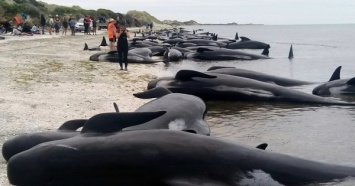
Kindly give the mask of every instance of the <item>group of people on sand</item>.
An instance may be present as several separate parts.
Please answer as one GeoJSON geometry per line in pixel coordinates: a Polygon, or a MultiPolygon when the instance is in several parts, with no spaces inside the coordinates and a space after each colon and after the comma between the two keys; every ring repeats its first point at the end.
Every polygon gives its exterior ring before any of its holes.
{"type": "Polygon", "coordinates": [[[125,23],[119,21],[119,17],[117,17],[116,21],[112,18],[110,18],[108,24],[107,28],[108,36],[110,42],[109,47],[110,45],[110,52],[114,50],[115,43],[117,39],[117,49],[119,62],[120,66],[120,70],[125,70],[127,71],[128,61],[128,40],[126,39],[130,38],[130,34],[126,27],[125,23]],[[123,69],[123,63],[125,64],[125,68],[123,69]]]}
{"type": "Polygon", "coordinates": [[[54,30],[56,35],[59,35],[60,31],[60,28],[62,28],[62,35],[66,35],[68,30],[68,28],[70,28],[72,32],[71,31],[71,35],[75,35],[75,26],[76,22],[74,18],[66,16],[65,16],[61,19],[58,14],[55,17],[49,16],[50,17],[46,19],[43,14],[41,16],[42,34],[45,34],[44,29],[46,27],[48,28],[48,32],[51,36],[54,28],[54,30]]]}
{"type": "Polygon", "coordinates": [[[150,27],[151,32],[153,28],[153,23],[148,24],[150,23],[146,23],[145,26],[147,31],[150,27]]]}
{"type": "Polygon", "coordinates": [[[86,15],[83,21],[84,23],[84,34],[89,35],[91,35],[91,29],[92,27],[92,31],[93,35],[96,35],[97,24],[97,20],[96,22],[95,18],[92,18],[88,15],[86,15]]]}

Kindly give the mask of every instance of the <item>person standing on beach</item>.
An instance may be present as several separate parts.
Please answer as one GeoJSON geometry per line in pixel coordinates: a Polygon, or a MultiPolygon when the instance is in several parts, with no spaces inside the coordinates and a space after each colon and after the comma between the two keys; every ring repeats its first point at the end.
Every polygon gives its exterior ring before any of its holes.
{"type": "Polygon", "coordinates": [[[56,15],[54,26],[56,34],[57,36],[59,34],[60,24],[60,19],[58,15],[56,15]]]}
{"type": "Polygon", "coordinates": [[[72,17],[69,23],[71,31],[71,35],[74,36],[75,36],[75,26],[76,22],[72,17]]]}
{"type": "Polygon", "coordinates": [[[153,27],[153,23],[150,23],[149,27],[150,25],[150,31],[152,31],[153,27]]]}
{"type": "Polygon", "coordinates": [[[93,17],[92,21],[93,29],[93,35],[96,35],[97,23],[97,22],[93,17]]]}
{"type": "Polygon", "coordinates": [[[89,28],[87,18],[89,16],[86,15],[83,22],[84,22],[84,34],[88,34],[88,26],[89,28]]]}
{"type": "Polygon", "coordinates": [[[68,22],[66,17],[63,18],[62,26],[63,24],[63,28],[62,35],[65,34],[66,35],[68,27],[68,22]]]}
{"type": "Polygon", "coordinates": [[[40,19],[42,30],[42,34],[46,34],[44,32],[46,24],[46,20],[43,14],[41,14],[41,19],[40,19]]]}
{"type": "Polygon", "coordinates": [[[117,44],[118,58],[120,66],[120,70],[123,70],[123,61],[125,64],[125,69],[127,72],[128,60],[128,42],[127,38],[130,38],[130,36],[129,32],[124,25],[120,24],[119,29],[116,34],[117,40],[117,44]]]}
{"type": "Polygon", "coordinates": [[[48,20],[47,27],[48,25],[48,31],[51,36],[52,34],[52,30],[54,22],[53,17],[50,16],[48,20]]]}
{"type": "Polygon", "coordinates": [[[17,26],[20,24],[20,21],[18,17],[16,15],[13,20],[14,26],[18,27],[17,26]]]}
{"type": "Polygon", "coordinates": [[[116,31],[115,22],[114,24],[115,20],[111,18],[110,17],[109,22],[107,28],[108,33],[108,37],[110,42],[109,47],[110,45],[110,51],[113,51],[114,47],[114,43],[116,42],[116,37],[115,35],[116,31]]]}

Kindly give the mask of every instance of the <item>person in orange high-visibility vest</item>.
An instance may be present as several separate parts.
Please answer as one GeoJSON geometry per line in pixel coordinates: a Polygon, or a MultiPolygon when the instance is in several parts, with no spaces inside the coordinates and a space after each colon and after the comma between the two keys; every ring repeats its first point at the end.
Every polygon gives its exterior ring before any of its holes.
{"type": "Polygon", "coordinates": [[[15,26],[16,26],[20,24],[20,21],[18,17],[16,16],[15,16],[13,21],[15,26]]]}
{"type": "Polygon", "coordinates": [[[116,33],[115,20],[111,18],[110,17],[107,29],[108,33],[108,37],[110,42],[109,47],[110,45],[110,51],[114,50],[114,48],[116,40],[116,33]]]}

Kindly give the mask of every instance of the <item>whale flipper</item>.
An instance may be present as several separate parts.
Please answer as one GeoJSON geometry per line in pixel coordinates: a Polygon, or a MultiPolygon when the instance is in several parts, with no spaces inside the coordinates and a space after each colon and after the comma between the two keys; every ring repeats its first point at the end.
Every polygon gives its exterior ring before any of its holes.
{"type": "Polygon", "coordinates": [[[236,68],[234,67],[220,66],[213,66],[209,68],[208,67],[207,71],[218,70],[216,69],[230,68],[236,68]]]}
{"type": "Polygon", "coordinates": [[[147,91],[140,93],[133,94],[135,97],[143,99],[146,99],[159,98],[172,93],[171,91],[165,88],[161,87],[157,87],[152,89],[151,89],[147,91]]]}
{"type": "Polygon", "coordinates": [[[340,79],[340,75],[342,66],[340,66],[336,68],[331,77],[329,81],[339,80],[340,79]]]}
{"type": "Polygon", "coordinates": [[[290,59],[294,58],[293,52],[293,48],[292,45],[291,45],[288,58],[290,59]]]}
{"type": "Polygon", "coordinates": [[[265,150],[267,148],[268,144],[267,143],[263,143],[255,147],[262,150],[265,150]]]}
{"type": "Polygon", "coordinates": [[[192,78],[197,77],[204,78],[208,78],[212,79],[213,78],[217,78],[217,76],[209,75],[204,73],[191,70],[181,70],[176,74],[175,79],[177,79],[182,81],[186,81],[191,79],[192,78]]]}
{"type": "Polygon", "coordinates": [[[83,50],[89,50],[87,43],[86,42],[83,50]]]}
{"type": "Polygon", "coordinates": [[[167,112],[165,111],[160,111],[156,112],[143,112],[121,113],[102,113],[94,116],[89,119],[85,124],[85,125],[82,130],[81,133],[111,133],[120,131],[124,128],[125,128],[145,123],[149,121],[159,117],[165,114],[167,112]]]}
{"type": "Polygon", "coordinates": [[[190,133],[194,134],[198,134],[197,133],[195,130],[191,129],[185,129],[181,131],[190,133]]]}
{"type": "Polygon", "coordinates": [[[108,45],[104,36],[103,37],[102,41],[100,45],[101,46],[108,46],[108,45]]]}
{"type": "Polygon", "coordinates": [[[77,119],[75,120],[71,120],[67,121],[61,125],[58,129],[60,131],[76,131],[78,128],[83,127],[88,120],[86,119],[77,119]]]}
{"type": "Polygon", "coordinates": [[[119,113],[119,109],[117,104],[114,102],[113,103],[114,107],[116,112],[119,113]]]}

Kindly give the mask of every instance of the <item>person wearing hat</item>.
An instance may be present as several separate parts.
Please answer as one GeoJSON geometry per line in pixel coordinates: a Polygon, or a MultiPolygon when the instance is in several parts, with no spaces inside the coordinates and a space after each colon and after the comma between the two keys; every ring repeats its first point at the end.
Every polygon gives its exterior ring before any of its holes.
{"type": "Polygon", "coordinates": [[[113,51],[114,49],[115,44],[116,40],[116,36],[115,35],[116,33],[115,20],[111,18],[110,17],[107,28],[108,33],[108,37],[110,42],[109,47],[110,45],[110,51],[113,51]]]}

